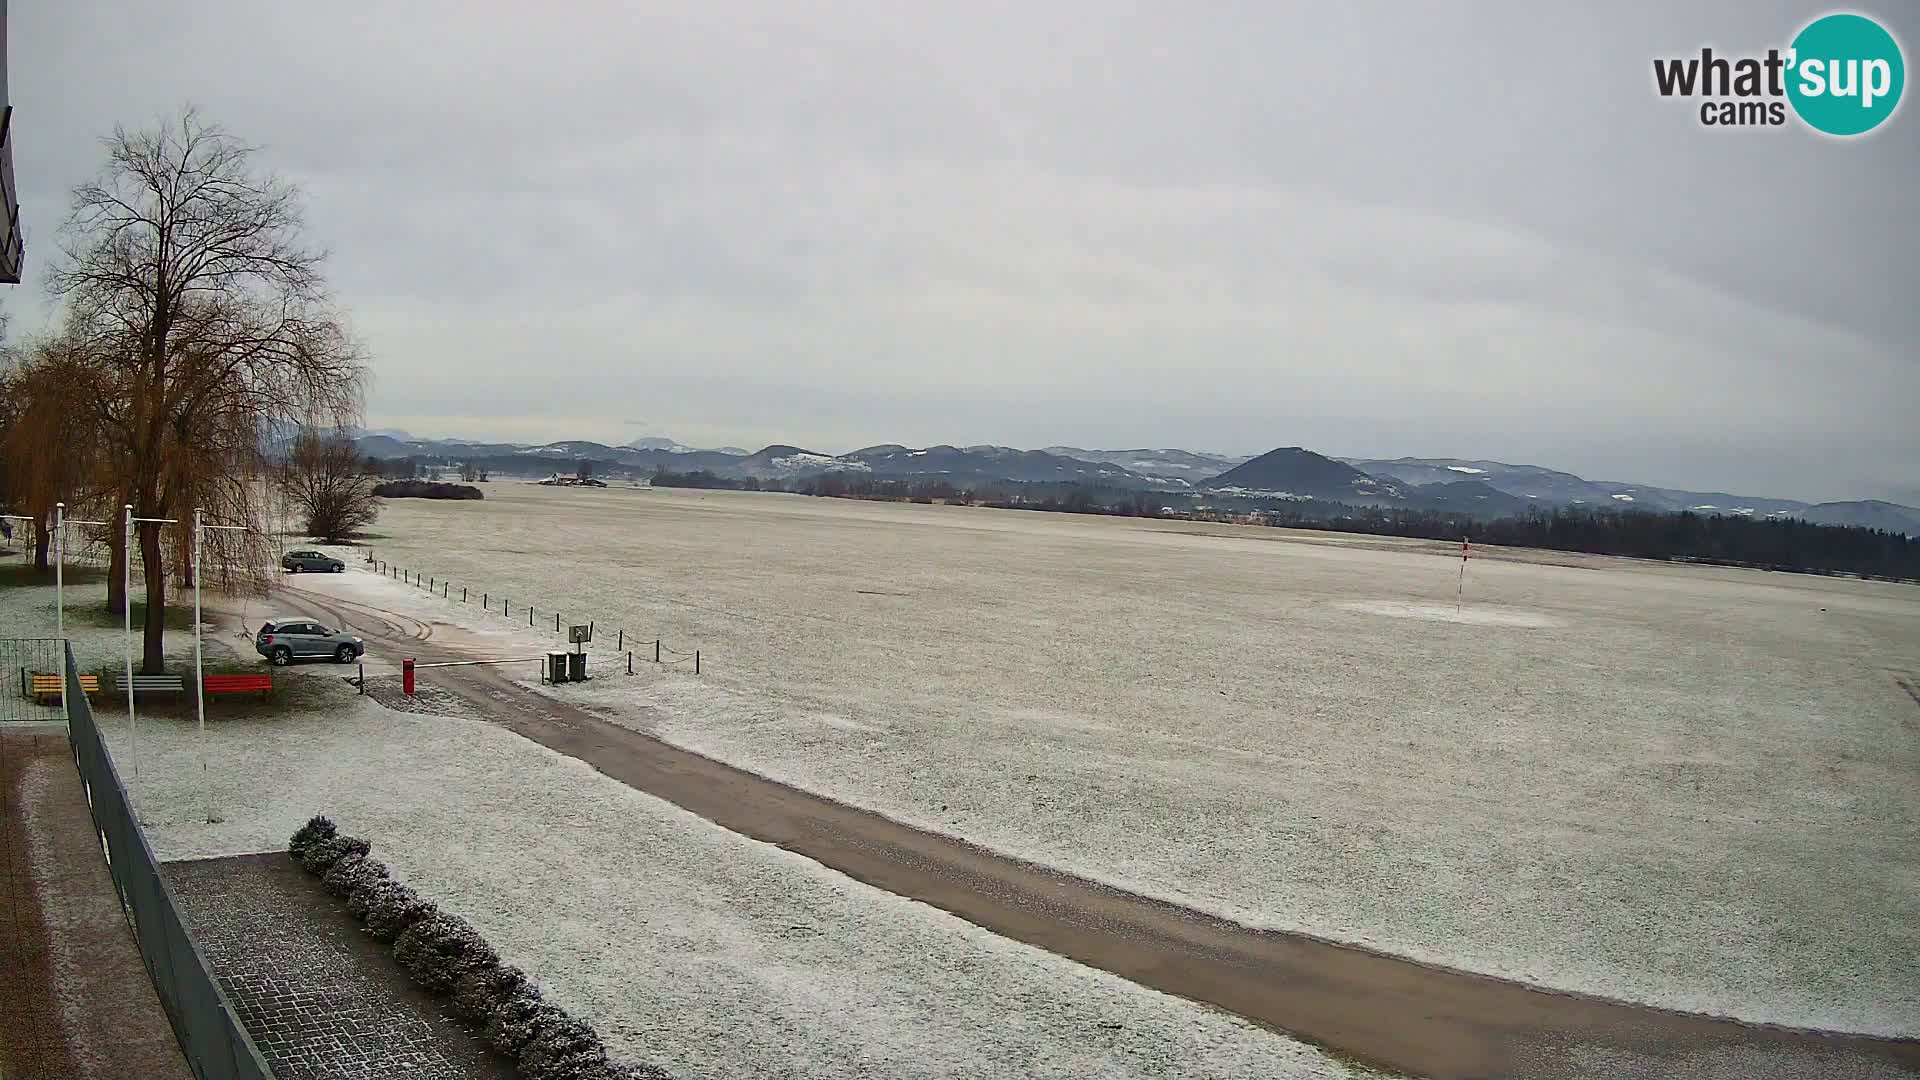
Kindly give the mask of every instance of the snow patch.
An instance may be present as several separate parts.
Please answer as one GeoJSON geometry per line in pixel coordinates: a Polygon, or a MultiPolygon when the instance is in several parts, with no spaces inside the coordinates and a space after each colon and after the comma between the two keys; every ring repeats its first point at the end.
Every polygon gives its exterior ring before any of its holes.
{"type": "Polygon", "coordinates": [[[1565,621],[1542,613],[1474,605],[1458,607],[1451,605],[1373,601],[1343,603],[1336,606],[1344,610],[1392,618],[1415,619],[1483,626],[1504,626],[1524,628],[1548,628],[1566,626],[1565,621]]]}
{"type": "Polygon", "coordinates": [[[1486,470],[1474,467],[1455,465],[1445,467],[1450,471],[1471,475],[1481,475],[1486,473],[1486,470]]]}

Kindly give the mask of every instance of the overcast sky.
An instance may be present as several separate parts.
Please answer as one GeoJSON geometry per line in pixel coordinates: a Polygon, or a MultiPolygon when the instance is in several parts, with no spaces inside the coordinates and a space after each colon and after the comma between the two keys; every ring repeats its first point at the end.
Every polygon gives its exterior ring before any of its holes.
{"type": "MultiPolygon", "coordinates": [[[[1842,143],[1799,129],[1702,129],[1694,107],[1652,93],[1651,57],[1782,45],[1822,4],[1571,4],[993,3],[374,4],[14,2],[8,15],[13,136],[30,279],[2,298],[18,335],[47,325],[42,280],[72,185],[100,166],[100,136],[194,101],[307,191],[312,237],[330,250],[334,292],[374,356],[368,422],[430,436],[621,441],[657,433],[701,445],[788,442],[834,452],[876,442],[1196,448],[1249,453],[1295,443],[1336,455],[1481,457],[1558,466],[1587,476],[1762,495],[1920,500],[1920,116],[1911,102],[1874,136],[1842,143]]],[[[1903,4],[1880,11],[1913,57],[1920,17],[1903,4]]]]}

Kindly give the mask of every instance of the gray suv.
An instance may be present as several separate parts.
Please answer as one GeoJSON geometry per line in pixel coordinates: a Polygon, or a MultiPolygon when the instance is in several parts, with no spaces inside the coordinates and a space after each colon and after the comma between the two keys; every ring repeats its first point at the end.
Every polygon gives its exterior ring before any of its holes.
{"type": "Polygon", "coordinates": [[[365,646],[362,639],[332,630],[319,623],[305,620],[290,619],[264,622],[255,637],[255,651],[277,666],[285,666],[300,658],[330,658],[339,663],[351,663],[364,654],[365,646]]]}
{"type": "Polygon", "coordinates": [[[343,572],[345,567],[343,561],[327,556],[319,551],[304,550],[287,552],[281,560],[282,567],[289,572],[343,572]]]}

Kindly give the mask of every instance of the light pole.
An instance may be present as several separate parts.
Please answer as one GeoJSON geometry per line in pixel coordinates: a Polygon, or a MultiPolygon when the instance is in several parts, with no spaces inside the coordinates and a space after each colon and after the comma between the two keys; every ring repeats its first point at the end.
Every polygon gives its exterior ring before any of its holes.
{"type": "MultiPolygon", "coordinates": [[[[109,523],[64,518],[65,502],[57,502],[55,513],[56,622],[57,638],[61,643],[61,649],[65,649],[64,620],[63,569],[66,550],[66,527],[70,525],[102,526],[109,523]]],[[[70,719],[64,655],[61,660],[61,706],[63,719],[70,719]]]]}
{"type": "Polygon", "coordinates": [[[131,569],[135,539],[135,523],[171,524],[176,519],[136,518],[131,503],[124,506],[125,528],[123,571],[123,597],[124,652],[126,686],[126,699],[129,730],[129,753],[131,761],[131,777],[133,784],[137,787],[138,773],[137,740],[135,717],[132,632],[131,627],[131,569]]]}
{"type": "Polygon", "coordinates": [[[203,775],[203,795],[207,803],[207,824],[216,823],[212,809],[205,738],[203,657],[201,623],[201,552],[203,530],[210,529],[228,531],[248,531],[246,526],[206,525],[203,520],[204,509],[196,507],[194,511],[194,530],[192,568],[194,591],[195,690],[197,714],[197,736],[203,775]]]}

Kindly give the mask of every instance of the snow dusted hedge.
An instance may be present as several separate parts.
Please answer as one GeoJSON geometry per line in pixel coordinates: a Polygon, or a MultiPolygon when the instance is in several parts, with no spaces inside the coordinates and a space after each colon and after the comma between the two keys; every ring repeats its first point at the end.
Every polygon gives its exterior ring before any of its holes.
{"type": "Polygon", "coordinates": [[[371,857],[368,841],[341,834],[332,820],[318,815],[299,829],[289,840],[289,853],[331,893],[345,899],[347,909],[378,940],[392,943],[394,958],[420,986],[451,997],[455,1011],[479,1027],[487,1043],[514,1061],[527,1080],[668,1080],[669,1074],[652,1065],[631,1066],[613,1062],[593,1029],[547,1000],[521,969],[503,963],[481,935],[463,919],[443,912],[406,886],[392,880],[386,866],[371,857]]]}

